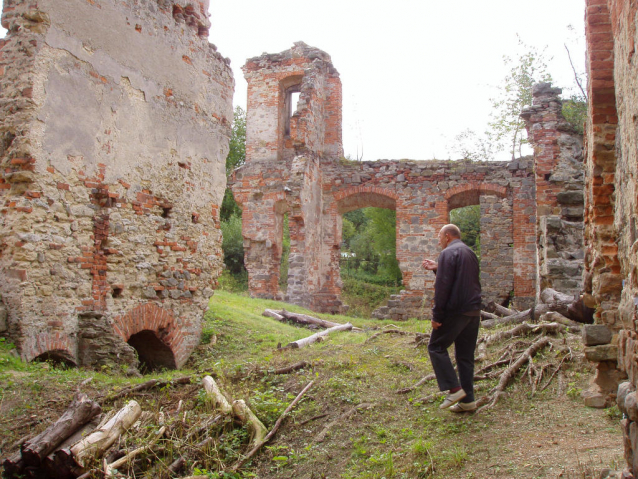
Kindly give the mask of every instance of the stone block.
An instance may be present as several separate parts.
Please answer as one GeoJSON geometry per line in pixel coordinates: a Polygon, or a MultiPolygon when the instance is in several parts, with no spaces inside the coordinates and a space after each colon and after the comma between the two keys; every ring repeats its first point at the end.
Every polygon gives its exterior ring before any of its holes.
{"type": "Polygon", "coordinates": [[[608,403],[608,399],[607,395],[603,394],[598,388],[591,388],[581,392],[581,397],[583,398],[585,406],[595,408],[601,409],[606,407],[608,403]]]}
{"type": "Polygon", "coordinates": [[[611,342],[612,334],[608,327],[604,325],[585,325],[582,330],[582,334],[583,342],[586,346],[595,346],[600,345],[607,344],[611,342]]]}
{"type": "Polygon", "coordinates": [[[617,346],[609,344],[604,345],[585,347],[585,356],[588,360],[593,362],[612,361],[617,361],[618,355],[618,350],[617,346]]]}
{"type": "Polygon", "coordinates": [[[8,328],[7,317],[7,311],[5,306],[1,301],[0,303],[0,334],[6,332],[8,328]]]}
{"type": "Polygon", "coordinates": [[[635,388],[630,381],[625,381],[618,386],[616,401],[619,408],[624,414],[625,411],[624,409],[625,405],[625,399],[628,394],[635,391],[635,388]]]}

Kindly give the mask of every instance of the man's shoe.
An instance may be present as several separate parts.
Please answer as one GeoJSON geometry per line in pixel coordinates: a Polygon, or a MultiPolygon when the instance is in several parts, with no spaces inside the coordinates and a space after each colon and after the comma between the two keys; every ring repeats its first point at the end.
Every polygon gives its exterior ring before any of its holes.
{"type": "Polygon", "coordinates": [[[449,408],[450,411],[456,413],[468,412],[472,412],[477,410],[477,406],[476,401],[475,401],[467,403],[459,402],[458,402],[449,408]]]}
{"type": "Polygon", "coordinates": [[[439,407],[442,409],[446,409],[450,407],[455,404],[462,399],[467,395],[462,388],[454,393],[450,393],[439,407]]]}

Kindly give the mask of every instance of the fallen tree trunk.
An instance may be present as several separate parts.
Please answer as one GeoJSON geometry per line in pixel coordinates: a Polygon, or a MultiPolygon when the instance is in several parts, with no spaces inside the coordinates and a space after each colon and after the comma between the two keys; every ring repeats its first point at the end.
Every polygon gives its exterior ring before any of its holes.
{"type": "Polygon", "coordinates": [[[104,399],[104,403],[112,402],[118,399],[133,393],[154,388],[161,388],[168,385],[185,384],[189,384],[191,380],[191,376],[187,376],[165,381],[163,380],[153,379],[141,384],[134,386],[125,388],[116,393],[115,394],[104,399]]]}
{"type": "Polygon", "coordinates": [[[269,317],[270,317],[277,320],[281,322],[285,321],[285,318],[278,312],[274,310],[269,309],[265,309],[263,313],[262,312],[262,316],[269,317]]]}
{"type": "Polygon", "coordinates": [[[326,336],[334,332],[349,330],[352,330],[352,323],[347,323],[341,325],[335,326],[310,336],[290,343],[282,349],[293,349],[302,348],[309,345],[326,336]]]}
{"type": "Polygon", "coordinates": [[[101,413],[101,406],[96,402],[91,400],[84,394],[77,394],[68,408],[56,422],[40,434],[24,443],[22,450],[22,456],[26,466],[31,466],[35,467],[39,466],[46,457],[60,444],[77,430],[96,416],[101,413]]]}
{"type": "MultiPolygon", "coordinates": [[[[279,321],[284,321],[286,320],[307,326],[312,326],[326,329],[342,325],[342,323],[337,323],[319,318],[299,313],[290,312],[284,309],[279,311],[270,309],[265,309],[262,315],[276,319],[279,321]]],[[[357,331],[363,331],[359,328],[353,327],[352,330],[357,331]]]]}
{"type": "Polygon", "coordinates": [[[495,314],[485,311],[481,310],[480,313],[481,314],[481,318],[486,320],[497,319],[499,318],[499,316],[495,314]]]}

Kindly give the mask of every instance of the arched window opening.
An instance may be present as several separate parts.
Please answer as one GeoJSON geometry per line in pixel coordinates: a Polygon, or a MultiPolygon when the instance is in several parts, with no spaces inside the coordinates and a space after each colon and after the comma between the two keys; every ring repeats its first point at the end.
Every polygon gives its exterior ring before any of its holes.
{"type": "Polygon", "coordinates": [[[287,88],[285,91],[284,104],[284,113],[285,117],[284,136],[290,136],[291,130],[290,120],[297,108],[297,106],[300,96],[300,89],[301,85],[297,84],[287,88]]]}
{"type": "Polygon", "coordinates": [[[43,353],[36,357],[35,357],[33,361],[40,362],[45,362],[53,364],[55,367],[65,369],[78,367],[77,366],[76,362],[68,352],[63,350],[51,350],[43,353]]]}
{"type": "Polygon", "coordinates": [[[455,224],[461,231],[461,240],[475,252],[480,262],[481,256],[481,246],[480,242],[481,228],[481,209],[479,204],[455,208],[450,211],[450,223],[455,224]]]}
{"type": "Polygon", "coordinates": [[[174,355],[171,349],[157,337],[156,333],[150,330],[143,330],[131,336],[127,343],[136,350],[140,361],[140,370],[144,373],[164,369],[176,369],[176,364],[174,355]]]}

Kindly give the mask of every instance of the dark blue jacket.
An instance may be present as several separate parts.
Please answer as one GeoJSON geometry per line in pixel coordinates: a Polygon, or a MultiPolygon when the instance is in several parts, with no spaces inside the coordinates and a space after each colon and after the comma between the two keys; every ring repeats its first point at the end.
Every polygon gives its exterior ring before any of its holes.
{"type": "Polygon", "coordinates": [[[442,251],[438,259],[435,284],[435,296],[432,321],[442,323],[449,317],[467,312],[481,310],[481,287],[479,277],[480,273],[479,262],[474,252],[459,239],[455,239],[442,251]]]}

